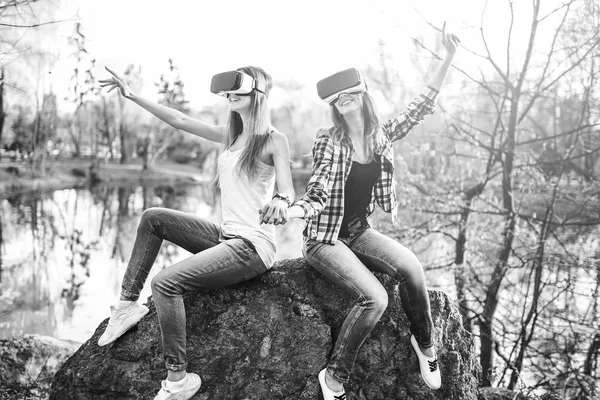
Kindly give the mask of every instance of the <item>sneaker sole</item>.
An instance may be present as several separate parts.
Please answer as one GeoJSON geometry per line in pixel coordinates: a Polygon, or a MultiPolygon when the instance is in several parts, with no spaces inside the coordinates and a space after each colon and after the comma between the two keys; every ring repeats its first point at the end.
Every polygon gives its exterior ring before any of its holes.
{"type": "Polygon", "coordinates": [[[129,325],[119,331],[111,338],[107,340],[101,344],[100,339],[98,341],[98,345],[101,347],[105,346],[114,342],[134,326],[138,324],[144,316],[148,314],[149,310],[147,307],[144,311],[134,317],[131,321],[132,321],[129,325]]]}

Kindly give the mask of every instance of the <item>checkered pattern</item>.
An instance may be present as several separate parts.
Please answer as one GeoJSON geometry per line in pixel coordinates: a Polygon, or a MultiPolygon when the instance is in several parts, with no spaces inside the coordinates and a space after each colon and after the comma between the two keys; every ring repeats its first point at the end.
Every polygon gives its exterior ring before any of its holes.
{"type": "MultiPolygon", "coordinates": [[[[333,244],[337,239],[344,215],[344,187],[350,171],[354,151],[350,140],[335,141],[333,137],[333,128],[319,130],[312,150],[313,156],[312,175],[307,185],[307,191],[295,204],[304,209],[306,224],[303,236],[325,243],[333,244]]],[[[404,111],[395,118],[380,125],[386,139],[375,151],[381,158],[381,174],[375,185],[367,216],[374,211],[376,201],[384,211],[392,213],[392,217],[395,221],[397,201],[395,189],[393,142],[402,139],[423,120],[424,116],[435,112],[435,100],[438,94],[437,90],[429,86],[406,107],[404,111]]]]}

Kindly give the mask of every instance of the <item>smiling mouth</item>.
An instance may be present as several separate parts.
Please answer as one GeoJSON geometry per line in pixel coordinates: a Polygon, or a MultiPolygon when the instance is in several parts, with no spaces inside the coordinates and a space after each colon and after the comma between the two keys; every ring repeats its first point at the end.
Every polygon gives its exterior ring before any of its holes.
{"type": "Polygon", "coordinates": [[[349,104],[353,101],[352,99],[348,99],[340,103],[341,106],[345,106],[349,104]]]}

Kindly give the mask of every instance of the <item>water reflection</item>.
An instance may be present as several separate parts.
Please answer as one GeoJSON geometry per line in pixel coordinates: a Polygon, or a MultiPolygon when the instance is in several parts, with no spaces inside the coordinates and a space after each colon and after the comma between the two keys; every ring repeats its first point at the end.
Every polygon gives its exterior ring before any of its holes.
{"type": "MultiPolygon", "coordinates": [[[[148,186],[98,187],[91,189],[70,189],[44,193],[36,192],[0,200],[0,338],[33,333],[80,341],[86,341],[101,321],[109,315],[109,305],[118,297],[121,282],[133,244],[140,215],[147,208],[156,206],[172,208],[220,222],[220,202],[212,184],[189,186],[148,186]]],[[[278,228],[278,259],[301,256],[301,239],[302,221],[297,220],[278,228]]],[[[190,255],[186,251],[165,241],[148,279],[164,268],[190,255]]],[[[141,294],[142,300],[151,295],[148,283],[141,294]]]]}

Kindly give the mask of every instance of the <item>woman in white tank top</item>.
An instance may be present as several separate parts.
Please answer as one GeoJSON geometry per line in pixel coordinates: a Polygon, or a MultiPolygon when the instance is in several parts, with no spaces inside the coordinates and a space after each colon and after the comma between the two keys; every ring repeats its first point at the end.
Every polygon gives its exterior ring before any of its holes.
{"type": "Polygon", "coordinates": [[[163,208],[150,208],[142,214],[130,260],[123,280],[120,301],[113,307],[108,324],[97,344],[103,346],[113,342],[141,319],[149,309],[136,302],[163,240],[167,240],[191,252],[192,256],[161,271],[151,282],[153,297],[160,323],[167,378],[163,381],[155,400],[163,400],[177,392],[176,399],[189,399],[199,390],[201,382],[197,374],[187,372],[185,313],[182,294],[192,291],[224,287],[250,279],[268,270],[273,262],[275,251],[274,228],[271,224],[260,224],[260,213],[264,209],[263,218],[273,224],[286,223],[287,209],[295,195],[291,178],[289,146],[286,136],[271,128],[267,100],[273,80],[263,69],[255,67],[246,67],[214,75],[210,91],[227,97],[230,109],[228,125],[216,126],[191,118],[176,110],[146,100],[133,93],[120,75],[107,68],[113,77],[100,81],[103,87],[120,90],[121,95],[137,104],[171,126],[212,141],[224,143],[226,148],[218,160],[218,179],[222,192],[222,224],[218,225],[197,216],[163,208]],[[275,180],[279,191],[273,196],[275,180]]]}

